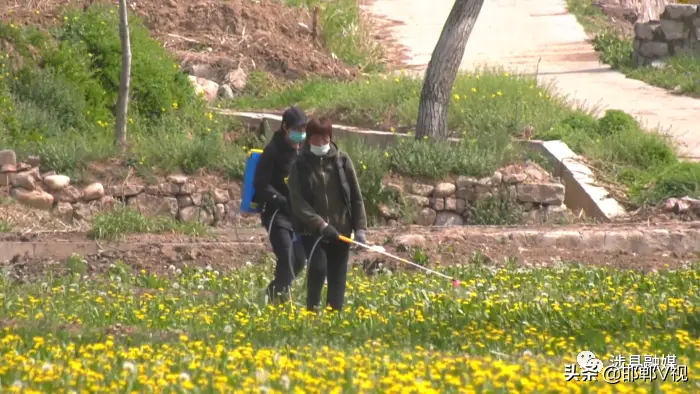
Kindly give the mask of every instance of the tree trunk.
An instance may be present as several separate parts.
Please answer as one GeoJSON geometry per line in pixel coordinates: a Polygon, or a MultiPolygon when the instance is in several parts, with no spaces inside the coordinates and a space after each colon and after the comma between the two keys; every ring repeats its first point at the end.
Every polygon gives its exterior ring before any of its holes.
{"type": "Polygon", "coordinates": [[[452,9],[446,21],[427,68],[421,94],[417,121],[416,138],[422,139],[426,137],[448,137],[447,117],[451,92],[461,62],[464,55],[466,44],[485,0],[456,0],[452,9]]]}
{"type": "Polygon", "coordinates": [[[122,150],[126,149],[127,143],[126,135],[130,84],[131,61],[131,57],[130,39],[128,25],[128,14],[126,0],[120,0],[120,34],[122,54],[122,68],[116,113],[115,142],[122,150]]]}

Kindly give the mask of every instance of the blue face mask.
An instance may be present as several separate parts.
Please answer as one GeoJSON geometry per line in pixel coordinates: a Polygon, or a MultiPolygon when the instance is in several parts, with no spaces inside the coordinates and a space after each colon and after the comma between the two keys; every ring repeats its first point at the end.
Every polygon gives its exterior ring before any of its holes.
{"type": "Polygon", "coordinates": [[[292,130],[289,135],[290,140],[295,143],[302,143],[305,139],[306,137],[306,133],[304,132],[292,130]]]}

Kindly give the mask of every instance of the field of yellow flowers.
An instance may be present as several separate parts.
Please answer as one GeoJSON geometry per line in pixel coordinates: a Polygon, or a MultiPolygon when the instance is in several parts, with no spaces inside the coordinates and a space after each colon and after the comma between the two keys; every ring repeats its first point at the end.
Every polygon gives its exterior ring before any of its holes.
{"type": "Polygon", "coordinates": [[[118,261],[101,278],[82,276],[73,261],[72,271],[63,276],[49,274],[33,283],[21,283],[5,275],[0,283],[0,392],[207,393],[211,392],[378,393],[576,393],[581,392],[700,393],[700,339],[700,271],[695,267],[649,273],[593,268],[572,264],[546,268],[496,267],[474,264],[449,267],[444,271],[461,279],[462,288],[453,289],[448,281],[414,272],[366,272],[357,266],[350,272],[346,309],[341,313],[304,311],[304,277],[295,281],[292,304],[267,305],[262,295],[272,270],[269,266],[252,265],[224,274],[209,268],[167,268],[167,274],[136,273],[118,261]],[[673,372],[650,383],[637,374],[635,382],[606,383],[600,375],[597,381],[566,380],[565,364],[574,364],[580,351],[590,351],[607,366],[613,356],[655,356],[667,361],[674,354],[676,364],[687,366],[686,375],[673,372]]]}

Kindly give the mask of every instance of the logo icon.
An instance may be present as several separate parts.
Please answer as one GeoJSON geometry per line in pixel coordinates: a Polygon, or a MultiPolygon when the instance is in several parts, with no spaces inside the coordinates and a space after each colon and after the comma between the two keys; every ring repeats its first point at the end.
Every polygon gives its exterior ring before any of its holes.
{"type": "Polygon", "coordinates": [[[593,352],[587,351],[583,351],[578,354],[577,358],[577,362],[581,369],[583,373],[590,373],[597,374],[601,372],[604,366],[602,361],[596,358],[593,352]]]}

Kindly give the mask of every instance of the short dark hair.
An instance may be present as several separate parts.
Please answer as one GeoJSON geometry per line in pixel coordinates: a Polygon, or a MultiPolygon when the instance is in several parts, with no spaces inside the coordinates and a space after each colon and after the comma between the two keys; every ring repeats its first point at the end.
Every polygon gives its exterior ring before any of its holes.
{"type": "Polygon", "coordinates": [[[332,138],[332,122],[326,117],[319,118],[321,119],[313,118],[307,125],[306,130],[307,136],[316,135],[314,134],[326,135],[332,138]]]}

